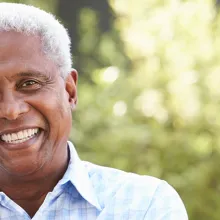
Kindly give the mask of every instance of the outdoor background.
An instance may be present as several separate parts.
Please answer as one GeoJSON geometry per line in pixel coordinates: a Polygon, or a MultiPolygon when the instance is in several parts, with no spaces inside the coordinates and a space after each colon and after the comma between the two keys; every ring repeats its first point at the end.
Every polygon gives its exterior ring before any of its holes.
{"type": "Polygon", "coordinates": [[[178,191],[186,206],[190,220],[220,220],[220,214],[220,47],[220,3],[209,0],[83,0],[15,0],[9,2],[18,2],[35,5],[56,14],[69,30],[73,42],[72,49],[74,67],[79,71],[79,100],[77,109],[73,114],[73,126],[71,137],[82,159],[106,166],[110,166],[131,172],[155,176],[166,180],[178,191]]]}

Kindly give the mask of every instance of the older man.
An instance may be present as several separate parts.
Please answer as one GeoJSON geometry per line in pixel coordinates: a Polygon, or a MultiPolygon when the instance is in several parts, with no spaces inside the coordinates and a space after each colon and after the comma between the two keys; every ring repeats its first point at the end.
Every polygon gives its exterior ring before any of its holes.
{"type": "Polygon", "coordinates": [[[76,70],[71,69],[70,40],[64,27],[51,15],[39,9],[27,5],[8,3],[0,3],[0,220],[25,220],[29,219],[42,220],[60,219],[91,220],[187,220],[187,215],[183,203],[174,189],[164,181],[148,176],[142,176],[99,166],[80,160],[72,144],[68,140],[71,127],[72,111],[75,107],[77,100],[77,92],[76,88],[77,76],[76,70]]]}

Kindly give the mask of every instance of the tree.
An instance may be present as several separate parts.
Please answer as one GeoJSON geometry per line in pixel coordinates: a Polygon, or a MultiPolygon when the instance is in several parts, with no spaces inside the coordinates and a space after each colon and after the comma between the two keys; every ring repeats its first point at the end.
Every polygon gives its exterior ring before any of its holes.
{"type": "MultiPolygon", "coordinates": [[[[102,32],[99,34],[102,34],[112,29],[111,24],[113,17],[112,12],[111,14],[111,9],[107,0],[98,0],[94,1],[84,0],[79,1],[75,0],[59,0],[58,2],[57,13],[58,15],[66,25],[69,31],[71,39],[72,39],[72,53],[75,54],[76,65],[77,69],[81,72],[81,67],[83,64],[81,57],[83,57],[82,52],[79,47],[79,43],[80,39],[79,37],[80,21],[80,13],[88,13],[92,11],[96,14],[98,15],[97,24],[98,22],[98,29],[102,32]],[[83,9],[87,9],[85,8],[90,9],[87,11],[83,9]]],[[[99,35],[97,35],[97,38],[99,38],[99,35]]]]}

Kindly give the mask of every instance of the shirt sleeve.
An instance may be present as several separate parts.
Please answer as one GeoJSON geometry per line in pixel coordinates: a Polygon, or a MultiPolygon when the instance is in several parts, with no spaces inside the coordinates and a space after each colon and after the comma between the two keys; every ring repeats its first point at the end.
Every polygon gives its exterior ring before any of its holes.
{"type": "Polygon", "coordinates": [[[181,199],[177,192],[168,183],[164,181],[162,181],[159,185],[153,197],[146,213],[144,217],[144,220],[188,220],[187,212],[181,199]]]}

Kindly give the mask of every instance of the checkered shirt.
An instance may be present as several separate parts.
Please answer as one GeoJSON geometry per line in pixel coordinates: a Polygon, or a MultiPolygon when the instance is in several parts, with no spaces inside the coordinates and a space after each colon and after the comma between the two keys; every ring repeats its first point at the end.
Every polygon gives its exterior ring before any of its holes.
{"type": "Polygon", "coordinates": [[[78,156],[76,151],[72,143],[68,142],[70,153],[70,160],[68,168],[63,177],[56,185],[52,192],[49,192],[40,208],[32,218],[18,205],[2,192],[0,192],[0,220],[86,220],[188,220],[185,208],[177,192],[166,182],[156,178],[148,176],[141,176],[136,174],[123,172],[115,169],[98,166],[88,162],[81,161],[78,156]]]}

